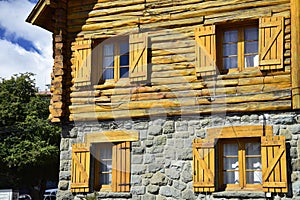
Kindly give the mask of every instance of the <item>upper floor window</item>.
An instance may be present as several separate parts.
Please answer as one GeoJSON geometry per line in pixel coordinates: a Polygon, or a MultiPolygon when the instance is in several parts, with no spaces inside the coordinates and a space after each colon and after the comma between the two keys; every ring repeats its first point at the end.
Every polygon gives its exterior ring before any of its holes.
{"type": "Polygon", "coordinates": [[[222,28],[217,36],[219,38],[219,42],[220,46],[218,55],[221,55],[218,63],[222,71],[226,71],[234,69],[241,71],[245,69],[245,68],[258,66],[258,60],[259,62],[258,55],[258,25],[249,25],[247,26],[239,26],[238,28],[234,27],[226,28],[222,28]]]}
{"type": "Polygon", "coordinates": [[[121,78],[128,78],[129,76],[128,71],[129,73],[129,45],[128,38],[124,38],[124,39],[111,40],[113,41],[103,44],[102,54],[102,79],[104,80],[108,80],[112,79],[114,80],[118,80],[121,78]]]}
{"type": "Polygon", "coordinates": [[[237,23],[229,23],[229,22],[222,24],[202,25],[195,29],[196,51],[195,68],[196,76],[202,77],[215,75],[219,73],[224,74],[238,71],[242,71],[248,68],[255,67],[259,67],[260,70],[278,70],[284,68],[283,48],[284,44],[284,17],[262,17],[258,20],[254,21],[245,21],[237,23]]]}

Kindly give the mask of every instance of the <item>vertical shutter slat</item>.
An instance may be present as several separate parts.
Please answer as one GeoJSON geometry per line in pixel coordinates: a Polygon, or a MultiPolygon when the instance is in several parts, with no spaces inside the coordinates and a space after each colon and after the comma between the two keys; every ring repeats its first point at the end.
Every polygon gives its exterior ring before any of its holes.
{"type": "Polygon", "coordinates": [[[140,33],[138,34],[133,34],[129,36],[130,53],[129,57],[129,68],[130,72],[129,73],[130,81],[134,82],[137,81],[147,81],[148,77],[148,34],[146,33],[140,33]]]}
{"type": "Polygon", "coordinates": [[[86,86],[91,84],[91,75],[92,55],[92,41],[90,40],[79,40],[75,42],[74,41],[72,48],[74,62],[73,60],[73,65],[75,85],[78,86],[86,86]]]}
{"type": "Polygon", "coordinates": [[[215,25],[212,25],[208,26],[202,26],[198,28],[195,29],[195,36],[196,44],[195,48],[196,58],[195,62],[196,76],[204,76],[215,75],[217,70],[216,63],[216,38],[215,25]]]}
{"type": "Polygon", "coordinates": [[[263,191],[268,192],[285,193],[288,191],[287,184],[287,176],[286,159],[286,155],[285,136],[264,136],[261,138],[262,164],[263,191]]]}
{"type": "Polygon", "coordinates": [[[284,18],[282,17],[262,17],[261,19],[260,17],[259,28],[259,63],[261,70],[281,69],[283,68],[284,58],[283,59],[284,31],[284,18]]]}
{"type": "Polygon", "coordinates": [[[215,156],[214,141],[212,140],[199,139],[195,139],[193,143],[193,183],[194,191],[197,192],[214,192],[215,190],[215,161],[214,163],[215,156]]]}
{"type": "Polygon", "coordinates": [[[89,192],[89,188],[90,158],[90,152],[88,148],[87,148],[85,144],[73,144],[72,147],[72,157],[71,178],[71,192],[89,192]]]}

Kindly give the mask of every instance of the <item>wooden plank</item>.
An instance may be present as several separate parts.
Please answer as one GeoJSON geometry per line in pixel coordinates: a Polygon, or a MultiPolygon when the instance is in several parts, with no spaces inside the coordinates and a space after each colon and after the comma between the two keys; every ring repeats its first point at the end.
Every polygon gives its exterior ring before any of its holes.
{"type": "MultiPolygon", "coordinates": [[[[291,45],[291,66],[292,74],[291,72],[292,80],[292,101],[293,109],[300,109],[300,56],[299,58],[300,52],[300,46],[298,45],[291,45]]],[[[300,4],[299,0],[292,0],[290,1],[291,5],[290,4],[291,12],[291,27],[292,25],[291,32],[291,43],[294,44],[300,44],[300,4]]]]}

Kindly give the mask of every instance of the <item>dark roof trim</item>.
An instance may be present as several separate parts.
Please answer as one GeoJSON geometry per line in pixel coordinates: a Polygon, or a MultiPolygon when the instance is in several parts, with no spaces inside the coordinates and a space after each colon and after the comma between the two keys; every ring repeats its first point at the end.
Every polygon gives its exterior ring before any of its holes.
{"type": "Polygon", "coordinates": [[[26,20],[26,22],[36,25],[47,30],[51,32],[53,32],[53,27],[51,22],[52,20],[52,10],[54,6],[53,4],[54,4],[53,0],[39,0],[38,2],[29,15],[26,20]]]}

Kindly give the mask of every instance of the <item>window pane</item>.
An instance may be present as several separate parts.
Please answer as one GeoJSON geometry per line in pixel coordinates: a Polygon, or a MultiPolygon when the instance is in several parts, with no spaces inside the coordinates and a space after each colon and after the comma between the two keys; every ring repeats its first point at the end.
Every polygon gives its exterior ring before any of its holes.
{"type": "Polygon", "coordinates": [[[238,154],[238,144],[231,143],[229,144],[224,144],[224,156],[237,156],[238,154]]]}
{"type": "Polygon", "coordinates": [[[258,43],[257,41],[253,41],[251,42],[245,42],[245,54],[252,53],[256,53],[257,55],[258,51],[258,43]]]}
{"type": "Polygon", "coordinates": [[[223,47],[223,58],[224,56],[237,55],[237,43],[233,43],[235,44],[224,44],[223,47]]]}
{"type": "Polygon", "coordinates": [[[112,144],[110,143],[102,143],[104,144],[100,144],[99,152],[100,170],[100,184],[105,184],[103,185],[111,184],[112,162],[112,144]]]}
{"type": "Polygon", "coordinates": [[[112,56],[107,56],[103,58],[103,67],[106,68],[104,67],[114,66],[114,57],[112,56]]]}
{"type": "Polygon", "coordinates": [[[259,157],[251,157],[249,158],[250,157],[246,158],[246,169],[255,170],[261,170],[261,158],[259,157]]]}
{"type": "Polygon", "coordinates": [[[224,170],[237,170],[238,168],[238,159],[237,157],[235,158],[224,158],[224,170]]]}
{"type": "Polygon", "coordinates": [[[127,54],[129,53],[129,43],[125,42],[127,43],[121,43],[120,46],[120,55],[127,54]]]}
{"type": "Polygon", "coordinates": [[[123,55],[121,55],[120,60],[120,66],[128,66],[129,64],[129,55],[127,54],[123,55]]]}
{"type": "Polygon", "coordinates": [[[246,175],[246,183],[249,184],[262,184],[262,172],[260,171],[250,171],[252,172],[247,172],[246,175]]]}
{"type": "Polygon", "coordinates": [[[238,67],[237,62],[237,57],[235,56],[233,57],[223,58],[223,62],[224,68],[225,69],[237,68],[238,67]]]}
{"type": "Polygon", "coordinates": [[[226,43],[233,42],[237,42],[238,40],[238,31],[236,30],[232,30],[228,31],[225,31],[224,34],[223,42],[226,43]]]}
{"type": "Polygon", "coordinates": [[[103,55],[106,56],[113,56],[114,54],[114,45],[112,44],[106,44],[105,46],[104,44],[103,51],[103,55]]]}
{"type": "Polygon", "coordinates": [[[252,55],[248,56],[245,56],[245,65],[246,69],[248,67],[253,67],[258,66],[258,55],[252,55]]]}
{"type": "Polygon", "coordinates": [[[261,155],[261,146],[259,142],[255,143],[246,143],[245,146],[246,151],[246,155],[261,155]]]}
{"type": "Polygon", "coordinates": [[[224,184],[239,184],[239,173],[237,172],[224,172],[224,184]]]}
{"type": "Polygon", "coordinates": [[[258,40],[258,29],[257,27],[253,27],[251,28],[246,28],[245,31],[245,40],[258,40]]]}
{"type": "Polygon", "coordinates": [[[120,78],[128,78],[129,76],[128,77],[129,67],[123,67],[121,68],[120,69],[120,78]]]}
{"type": "Polygon", "coordinates": [[[103,73],[103,79],[105,80],[110,79],[114,79],[114,69],[112,68],[106,68],[103,73]]]}

